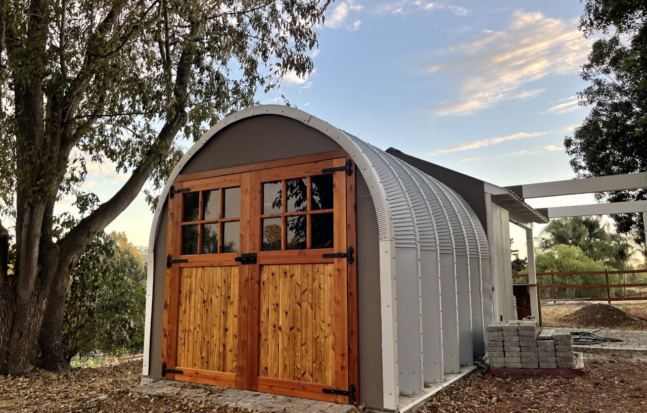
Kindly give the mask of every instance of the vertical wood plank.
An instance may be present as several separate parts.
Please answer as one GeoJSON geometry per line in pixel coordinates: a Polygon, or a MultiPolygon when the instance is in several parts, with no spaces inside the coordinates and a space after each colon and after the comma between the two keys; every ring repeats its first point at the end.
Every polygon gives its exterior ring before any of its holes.
{"type": "Polygon", "coordinates": [[[334,337],[334,312],[333,297],[334,293],[333,289],[334,285],[334,267],[330,264],[324,264],[324,317],[325,321],[324,325],[325,333],[324,332],[325,343],[324,384],[332,385],[336,387],[334,371],[335,367],[335,355],[336,351],[334,337]]]}
{"type": "Polygon", "coordinates": [[[270,278],[271,272],[269,268],[263,267],[261,272],[260,291],[260,335],[259,339],[260,343],[259,348],[259,377],[268,377],[269,367],[268,359],[269,353],[268,344],[269,346],[269,298],[270,278]]]}
{"type": "MultiPolygon", "coordinates": [[[[249,284],[250,273],[254,272],[249,270],[251,266],[238,266],[239,278],[238,299],[237,303],[238,309],[236,348],[237,353],[236,364],[236,388],[243,389],[248,388],[247,366],[248,362],[248,316],[250,295],[249,284]]],[[[258,201],[258,197],[254,195],[256,190],[254,179],[257,175],[256,171],[241,174],[241,202],[240,225],[240,253],[254,252],[252,239],[254,232],[252,223],[255,206],[253,205],[258,201]]]]}
{"type": "Polygon", "coordinates": [[[193,339],[194,343],[193,352],[193,368],[200,369],[201,361],[201,325],[200,327],[202,308],[201,303],[202,287],[202,273],[203,268],[194,268],[194,280],[193,309],[194,313],[193,332],[193,339]]]}
{"type": "Polygon", "coordinates": [[[186,367],[193,367],[194,334],[194,324],[195,320],[194,313],[195,289],[194,291],[195,281],[195,276],[196,268],[186,268],[187,276],[187,298],[188,296],[187,305],[187,323],[186,346],[185,361],[186,367]]]}
{"type": "Polygon", "coordinates": [[[313,359],[312,355],[313,349],[313,296],[312,292],[313,280],[313,265],[302,265],[301,280],[301,323],[302,327],[301,332],[301,353],[300,357],[301,361],[301,381],[311,383],[313,378],[313,359]]]}
{"type": "Polygon", "coordinates": [[[210,353],[211,345],[211,322],[212,300],[212,274],[209,268],[203,268],[203,283],[204,289],[203,300],[202,334],[203,340],[203,347],[202,351],[203,359],[202,368],[205,370],[212,370],[210,353]]]}
{"type": "Polygon", "coordinates": [[[211,341],[210,352],[211,366],[214,371],[222,371],[222,367],[219,362],[220,336],[220,323],[221,319],[220,306],[221,298],[222,276],[222,267],[215,267],[210,269],[213,278],[211,295],[212,299],[211,322],[211,341]]]}
{"type": "Polygon", "coordinates": [[[359,367],[359,350],[358,281],[358,268],[359,260],[357,254],[357,230],[356,181],[357,171],[350,176],[346,178],[346,234],[348,247],[352,247],[356,250],[355,263],[347,265],[348,305],[348,341],[348,367],[349,385],[352,384],[356,386],[356,397],[358,401],[362,399],[359,393],[360,386],[359,367]]]}
{"type": "MultiPolygon", "coordinates": [[[[348,312],[348,260],[338,259],[334,261],[333,302],[334,313],[333,311],[334,353],[334,384],[337,389],[348,389],[348,312]]],[[[346,172],[335,172],[333,186],[334,195],[333,199],[334,211],[334,244],[336,252],[347,252],[347,225],[346,172]]],[[[337,167],[345,165],[345,158],[333,160],[333,165],[337,167]]],[[[348,403],[348,398],[343,396],[336,396],[336,403],[348,403]]]]}
{"type": "Polygon", "coordinates": [[[237,302],[239,283],[239,269],[238,265],[233,267],[228,267],[230,270],[230,292],[228,302],[228,333],[229,331],[227,342],[227,372],[231,373],[235,373],[237,355],[236,338],[237,319],[238,317],[237,302]]]}
{"type": "Polygon", "coordinates": [[[313,382],[322,384],[325,383],[326,342],[325,335],[325,296],[324,292],[325,284],[325,278],[324,264],[313,264],[314,271],[313,276],[313,295],[314,315],[313,331],[314,351],[313,376],[313,382]]]}
{"type": "Polygon", "coordinates": [[[188,299],[186,281],[186,270],[182,269],[180,271],[180,287],[178,293],[179,298],[178,311],[178,340],[177,361],[176,366],[185,366],[186,333],[186,321],[187,299],[188,299]]]}
{"type": "Polygon", "coordinates": [[[280,306],[281,310],[279,328],[280,333],[279,350],[279,378],[289,380],[290,378],[290,359],[289,355],[290,347],[290,335],[289,337],[290,321],[289,317],[290,311],[290,298],[289,291],[290,279],[289,274],[290,266],[282,265],[280,268],[280,282],[279,286],[280,302],[280,306]]]}
{"type": "Polygon", "coordinates": [[[269,275],[269,280],[270,284],[268,293],[269,297],[268,301],[270,306],[268,314],[269,318],[268,326],[269,330],[268,351],[268,377],[273,378],[279,378],[279,370],[280,363],[279,359],[280,343],[280,297],[279,290],[280,270],[279,266],[263,266],[263,271],[267,271],[269,275]]]}
{"type": "Polygon", "coordinates": [[[230,267],[221,267],[222,275],[221,295],[220,306],[220,328],[219,361],[220,371],[224,372],[227,371],[227,345],[229,332],[227,323],[228,311],[228,302],[230,294],[230,279],[231,271],[230,267]]]}
{"type": "Polygon", "coordinates": [[[301,323],[300,325],[301,291],[300,281],[301,273],[301,265],[291,265],[290,284],[290,332],[290,379],[296,381],[300,381],[301,369],[300,351],[301,343],[300,339],[301,323]]]}
{"type": "MultiPolygon", "coordinates": [[[[247,295],[243,301],[247,304],[246,323],[246,347],[242,350],[246,351],[246,363],[239,363],[244,366],[246,376],[246,388],[253,391],[258,391],[259,361],[259,353],[258,342],[259,338],[260,298],[260,275],[261,267],[260,260],[257,264],[246,265],[247,277],[247,295]]],[[[261,250],[261,222],[260,218],[262,207],[262,188],[259,172],[255,171],[249,174],[249,199],[248,252],[257,252],[261,250]]]]}

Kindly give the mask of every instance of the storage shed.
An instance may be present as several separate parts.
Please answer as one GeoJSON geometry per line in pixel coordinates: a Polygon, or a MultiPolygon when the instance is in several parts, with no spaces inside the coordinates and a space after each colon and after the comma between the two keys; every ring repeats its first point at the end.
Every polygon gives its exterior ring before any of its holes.
{"type": "Polygon", "coordinates": [[[401,159],[298,109],[272,105],[251,108],[227,117],[206,133],[184,156],[168,179],[154,217],[149,250],[144,376],[201,383],[343,403],[363,403],[372,407],[395,410],[401,405],[400,395],[424,394],[425,383],[442,383],[446,373],[458,373],[484,353],[484,326],[500,316],[492,297],[498,280],[492,256],[509,254],[509,242],[498,243],[493,252],[481,219],[467,201],[442,181],[401,159]]]}

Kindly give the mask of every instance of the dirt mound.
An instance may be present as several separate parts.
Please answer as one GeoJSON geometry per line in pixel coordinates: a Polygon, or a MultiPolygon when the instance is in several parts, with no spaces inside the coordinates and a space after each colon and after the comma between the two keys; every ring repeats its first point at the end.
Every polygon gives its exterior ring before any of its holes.
{"type": "Polygon", "coordinates": [[[579,309],[571,314],[564,317],[562,320],[576,327],[593,327],[613,329],[621,326],[634,325],[636,326],[643,325],[647,328],[647,320],[629,315],[616,307],[604,304],[592,304],[579,309]]]}

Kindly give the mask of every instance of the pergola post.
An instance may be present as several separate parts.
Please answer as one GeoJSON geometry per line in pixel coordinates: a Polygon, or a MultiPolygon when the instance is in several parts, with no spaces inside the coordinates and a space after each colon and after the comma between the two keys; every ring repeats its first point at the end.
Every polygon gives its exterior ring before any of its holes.
{"type": "Polygon", "coordinates": [[[535,317],[539,320],[540,319],[538,299],[538,291],[536,269],[534,251],[534,244],[532,227],[526,229],[527,248],[528,270],[528,282],[530,291],[531,315],[535,317]]]}

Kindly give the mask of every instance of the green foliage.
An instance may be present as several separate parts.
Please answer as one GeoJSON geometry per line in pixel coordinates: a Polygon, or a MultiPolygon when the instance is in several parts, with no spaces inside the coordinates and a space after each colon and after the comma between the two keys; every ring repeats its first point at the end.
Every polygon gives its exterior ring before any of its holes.
{"type": "Polygon", "coordinates": [[[632,248],[629,239],[625,236],[609,232],[603,226],[600,217],[575,217],[552,220],[542,232],[539,248],[544,251],[548,251],[558,245],[566,245],[579,247],[584,254],[593,261],[598,262],[610,269],[622,270],[627,268],[627,262],[631,258],[632,248]]]}
{"type": "MultiPolygon", "coordinates": [[[[536,265],[538,273],[547,272],[592,272],[603,271],[607,268],[603,263],[595,261],[589,257],[578,246],[558,244],[549,250],[536,255],[536,265]]],[[[554,276],[555,284],[581,285],[602,284],[606,284],[606,280],[605,275],[554,276]]],[[[556,289],[556,297],[606,297],[606,289],[593,289],[569,288],[567,289],[556,289]]],[[[547,285],[551,284],[551,276],[538,276],[538,285],[547,285]]],[[[621,275],[609,275],[609,283],[621,283],[621,275]]],[[[551,297],[552,292],[548,289],[542,289],[542,298],[546,298],[551,297]]],[[[622,289],[618,288],[614,289],[611,289],[612,296],[621,294],[622,289]]]]}
{"type": "MultiPolygon", "coordinates": [[[[565,138],[566,151],[571,157],[571,167],[581,177],[603,176],[647,171],[647,26],[645,28],[647,4],[644,0],[586,0],[585,9],[580,26],[586,35],[601,33],[607,36],[595,42],[588,61],[582,68],[581,77],[591,84],[578,94],[581,106],[590,107],[591,111],[580,127],[575,130],[574,136],[565,138]]],[[[632,233],[637,244],[644,243],[644,227],[642,214],[614,215],[620,233],[632,233]]],[[[610,202],[617,202],[647,199],[647,190],[615,192],[599,196],[610,202]]]]}
{"type": "Polygon", "coordinates": [[[123,233],[102,234],[94,239],[86,251],[80,258],[79,263],[73,272],[65,309],[64,330],[63,338],[66,349],[66,357],[69,362],[76,355],[85,355],[96,350],[117,356],[125,352],[139,352],[143,349],[146,278],[145,266],[132,245],[128,243],[123,233]]]}

